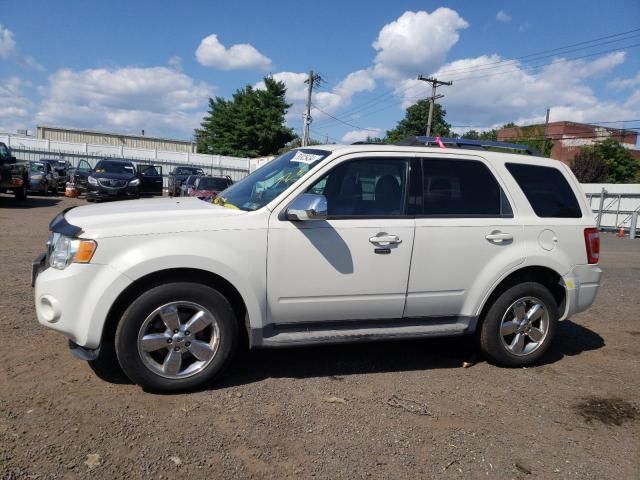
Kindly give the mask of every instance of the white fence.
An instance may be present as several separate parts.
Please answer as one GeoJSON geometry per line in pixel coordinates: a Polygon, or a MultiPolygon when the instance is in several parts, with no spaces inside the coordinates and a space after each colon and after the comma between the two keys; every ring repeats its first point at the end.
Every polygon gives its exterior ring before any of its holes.
{"type": "Polygon", "coordinates": [[[187,152],[179,152],[134,148],[123,146],[100,145],[49,140],[26,136],[0,133],[0,141],[12,148],[16,157],[20,160],[37,160],[41,158],[60,158],[69,160],[75,167],[80,159],[86,159],[93,165],[99,158],[119,158],[163,166],[163,172],[165,177],[173,167],[181,165],[199,166],[212,175],[228,175],[236,182],[274,157],[268,157],[251,159],[247,158],[202,154],[187,152]]]}
{"type": "Polygon", "coordinates": [[[605,230],[618,230],[623,227],[627,233],[629,231],[633,212],[640,212],[640,184],[581,184],[583,190],[594,213],[599,227],[605,230]]]}

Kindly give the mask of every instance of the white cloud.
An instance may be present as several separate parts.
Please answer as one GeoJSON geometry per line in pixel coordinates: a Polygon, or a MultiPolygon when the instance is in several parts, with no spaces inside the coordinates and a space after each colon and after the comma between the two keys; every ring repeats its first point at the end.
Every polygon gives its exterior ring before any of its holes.
{"type": "Polygon", "coordinates": [[[373,48],[378,52],[374,61],[374,72],[376,76],[391,80],[396,80],[415,76],[420,73],[427,73],[439,67],[444,61],[448,52],[457,42],[459,38],[459,30],[467,28],[469,24],[453,10],[441,7],[430,13],[423,11],[413,12],[407,11],[394,21],[385,25],[380,31],[378,37],[372,44],[373,48]]]}
{"type": "MultiPolygon", "coordinates": [[[[312,116],[315,120],[328,117],[319,110],[332,114],[351,104],[352,98],[356,94],[367,91],[371,91],[375,88],[376,84],[369,70],[359,70],[349,74],[330,91],[320,91],[316,89],[312,96],[312,103],[319,108],[312,109],[312,116]]],[[[275,80],[282,81],[287,88],[286,99],[292,106],[287,115],[288,121],[301,119],[305,109],[308,85],[304,81],[308,79],[308,73],[284,72],[279,72],[272,75],[275,80]]],[[[265,88],[263,80],[255,84],[254,88],[265,88]]]]}
{"type": "Polygon", "coordinates": [[[24,88],[30,85],[29,82],[24,81],[16,77],[0,78],[0,131],[4,132],[15,133],[16,129],[31,127],[32,103],[24,96],[24,88]]]}
{"type": "Polygon", "coordinates": [[[212,95],[212,87],[204,82],[197,82],[182,72],[166,67],[127,67],[115,69],[89,69],[81,71],[62,69],[50,76],[48,87],[42,89],[44,99],[35,120],[39,123],[112,130],[127,132],[145,130],[151,134],[179,133],[189,137],[202,119],[208,98],[212,95]]]}
{"type": "MultiPolygon", "coordinates": [[[[512,121],[523,124],[543,121],[547,106],[551,108],[551,120],[600,121],[607,119],[638,118],[640,102],[626,101],[603,101],[598,99],[587,83],[589,79],[607,72],[624,61],[624,54],[618,52],[604,56],[592,61],[558,59],[535,74],[529,71],[519,63],[512,64],[492,70],[482,71],[472,74],[468,69],[491,66],[503,59],[497,55],[486,55],[475,58],[457,60],[442,67],[434,76],[453,79],[453,86],[441,89],[445,96],[441,102],[447,111],[447,118],[450,122],[489,127],[512,121]],[[447,75],[447,71],[452,72],[462,70],[468,72],[447,75]],[[456,81],[456,75],[461,79],[456,81]]],[[[416,81],[406,81],[406,90],[400,92],[403,96],[403,104],[407,106],[430,94],[427,86],[416,81]]]]}
{"type": "Polygon", "coordinates": [[[380,128],[370,128],[362,130],[355,130],[349,131],[342,136],[342,142],[349,144],[360,141],[364,141],[369,137],[373,138],[380,137],[384,134],[384,130],[380,128]]]}
{"type": "Polygon", "coordinates": [[[617,78],[609,82],[608,86],[616,90],[621,90],[634,87],[640,85],[640,71],[633,77],[625,79],[617,78]]]}
{"type": "Polygon", "coordinates": [[[499,10],[496,15],[496,19],[501,22],[506,23],[510,22],[512,20],[512,16],[503,10],[499,10]]]}
{"type": "Polygon", "coordinates": [[[0,58],[6,59],[10,57],[15,51],[16,47],[16,43],[13,37],[13,33],[7,28],[0,24],[0,58]]]}
{"type": "Polygon", "coordinates": [[[248,69],[263,70],[268,70],[271,66],[271,60],[258,51],[256,48],[249,44],[237,44],[227,48],[219,41],[216,34],[211,34],[203,39],[196,50],[195,54],[199,63],[205,66],[215,67],[224,70],[248,69]]]}

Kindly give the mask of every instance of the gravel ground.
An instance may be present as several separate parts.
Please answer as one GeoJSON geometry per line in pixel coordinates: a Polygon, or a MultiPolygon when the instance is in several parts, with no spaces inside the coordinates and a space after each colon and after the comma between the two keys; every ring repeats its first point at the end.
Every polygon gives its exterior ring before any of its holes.
{"type": "Polygon", "coordinates": [[[250,352],[240,358],[222,382],[208,390],[189,394],[165,396],[148,394],[119,376],[103,381],[86,364],[71,357],[63,337],[36,324],[29,278],[30,261],[43,250],[49,220],[62,209],[85,201],[60,197],[32,197],[22,205],[0,194],[0,329],[3,333],[0,351],[0,478],[164,478],[177,475],[188,478],[536,478],[623,479],[640,478],[640,425],[638,395],[640,388],[640,242],[604,235],[602,259],[605,276],[597,301],[590,310],[560,324],[554,346],[542,365],[525,369],[500,369],[481,361],[463,369],[463,364],[474,360],[472,342],[465,338],[444,340],[383,343],[250,352]]]}

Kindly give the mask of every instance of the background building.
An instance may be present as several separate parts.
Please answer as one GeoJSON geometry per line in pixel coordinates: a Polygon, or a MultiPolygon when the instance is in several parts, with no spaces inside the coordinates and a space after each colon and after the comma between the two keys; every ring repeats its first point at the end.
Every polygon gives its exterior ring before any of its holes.
{"type": "Polygon", "coordinates": [[[638,136],[637,131],[605,127],[588,124],[564,121],[547,123],[546,128],[544,124],[522,127],[513,127],[500,129],[497,133],[498,141],[517,143],[519,138],[527,138],[534,131],[542,139],[547,138],[553,140],[553,146],[551,152],[551,158],[562,161],[568,165],[582,147],[592,145],[608,138],[614,139],[630,150],[636,159],[640,160],[640,152],[636,146],[638,136]]]}
{"type": "Polygon", "coordinates": [[[37,126],[37,138],[60,142],[83,143],[97,145],[104,145],[167,151],[174,152],[196,152],[196,144],[191,141],[162,138],[139,135],[123,134],[111,132],[103,132],[91,130],[46,126],[37,126]]]}

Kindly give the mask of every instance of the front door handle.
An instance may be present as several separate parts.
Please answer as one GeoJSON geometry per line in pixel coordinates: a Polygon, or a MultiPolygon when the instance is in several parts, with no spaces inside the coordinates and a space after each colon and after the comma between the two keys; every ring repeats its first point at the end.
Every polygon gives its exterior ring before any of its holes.
{"type": "Polygon", "coordinates": [[[513,235],[509,233],[504,233],[500,231],[494,231],[484,237],[488,240],[493,243],[507,243],[513,241],[513,235]]]}
{"type": "Polygon", "coordinates": [[[385,246],[393,244],[398,244],[402,242],[402,241],[397,235],[393,234],[389,234],[382,232],[368,239],[373,244],[381,246],[385,246]]]}

